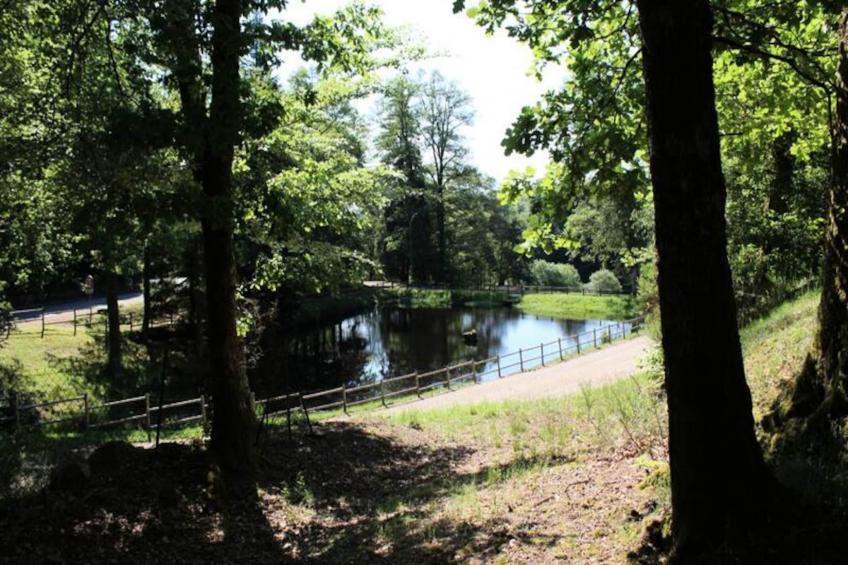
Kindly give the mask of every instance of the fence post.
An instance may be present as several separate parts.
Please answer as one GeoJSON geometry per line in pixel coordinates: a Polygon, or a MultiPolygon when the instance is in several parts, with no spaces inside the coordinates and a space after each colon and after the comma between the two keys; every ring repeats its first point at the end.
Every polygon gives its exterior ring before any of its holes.
{"type": "Polygon", "coordinates": [[[577,334],[575,337],[576,347],[576,351],[579,356],[580,354],[580,350],[581,346],[580,343],[580,338],[581,334],[577,334]]]}
{"type": "Polygon", "coordinates": [[[449,391],[450,389],[451,391],[451,368],[449,365],[446,369],[446,385],[449,391]]]}
{"type": "Polygon", "coordinates": [[[501,359],[499,355],[496,357],[497,369],[498,377],[499,379],[503,378],[502,376],[501,363],[501,359]]]}
{"type": "Polygon", "coordinates": [[[348,416],[347,396],[346,383],[343,383],[342,389],[342,393],[343,411],[348,416]]]}
{"type": "Polygon", "coordinates": [[[145,406],[146,426],[147,430],[148,442],[151,441],[151,428],[150,405],[150,393],[145,393],[145,406]]]}
{"type": "Polygon", "coordinates": [[[471,365],[472,369],[472,373],[474,380],[475,384],[479,384],[480,382],[479,375],[477,371],[477,364],[476,360],[472,360],[471,365]]]}
{"type": "Polygon", "coordinates": [[[420,384],[420,380],[419,375],[417,371],[415,371],[414,375],[415,381],[416,394],[420,399],[421,397],[420,384]]]}
{"type": "Polygon", "coordinates": [[[43,308],[41,310],[41,337],[43,340],[45,333],[45,312],[43,308]]]}
{"type": "Polygon", "coordinates": [[[544,343],[540,343],[540,356],[541,364],[544,368],[545,364],[544,343]]]}
{"type": "Polygon", "coordinates": [[[308,410],[304,402],[303,397],[301,392],[298,392],[298,396],[300,401],[300,405],[305,417],[310,434],[314,433],[313,432],[310,419],[309,418],[308,410]]]}
{"type": "Polygon", "coordinates": [[[594,346],[597,350],[598,346],[597,337],[597,328],[593,329],[593,334],[594,346]]]}
{"type": "Polygon", "coordinates": [[[88,397],[88,393],[83,393],[84,412],[83,429],[86,430],[89,428],[90,420],[89,406],[88,397]]]}
{"type": "Polygon", "coordinates": [[[205,396],[201,394],[200,398],[201,416],[201,438],[205,437],[205,432],[207,424],[207,414],[206,409],[205,396]]]}
{"type": "Polygon", "coordinates": [[[561,362],[564,359],[562,345],[562,337],[558,338],[558,342],[559,358],[561,362]]]}
{"type": "Polygon", "coordinates": [[[384,407],[387,407],[385,399],[385,397],[384,380],[380,380],[380,392],[381,402],[384,407]]]}
{"type": "Polygon", "coordinates": [[[20,430],[21,426],[20,417],[20,400],[17,392],[13,390],[10,394],[12,398],[11,406],[12,408],[15,425],[16,430],[20,430]]]}
{"type": "Polygon", "coordinates": [[[520,371],[524,373],[523,353],[523,352],[522,348],[519,348],[518,354],[519,352],[520,371]]]}
{"type": "Polygon", "coordinates": [[[73,313],[73,335],[76,336],[77,334],[77,312],[76,308],[74,308],[73,313]]]}

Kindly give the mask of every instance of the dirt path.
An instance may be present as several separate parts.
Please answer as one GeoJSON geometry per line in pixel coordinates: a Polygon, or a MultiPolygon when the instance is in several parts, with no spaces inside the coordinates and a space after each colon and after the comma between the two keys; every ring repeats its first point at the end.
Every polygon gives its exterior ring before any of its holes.
{"type": "Polygon", "coordinates": [[[634,375],[638,370],[637,362],[650,349],[651,341],[643,336],[604,348],[558,364],[451,392],[414,402],[389,408],[388,412],[399,412],[432,409],[461,404],[471,404],[485,401],[524,400],[563,396],[578,392],[583,385],[597,386],[634,375]]]}

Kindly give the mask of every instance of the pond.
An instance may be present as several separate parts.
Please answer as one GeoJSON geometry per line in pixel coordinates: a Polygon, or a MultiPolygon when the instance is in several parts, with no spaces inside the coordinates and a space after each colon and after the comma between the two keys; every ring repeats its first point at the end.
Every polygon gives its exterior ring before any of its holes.
{"type": "MultiPolygon", "coordinates": [[[[417,371],[424,372],[471,360],[483,360],[514,353],[521,349],[537,348],[525,357],[528,366],[538,365],[539,345],[546,342],[544,359],[551,361],[558,357],[558,342],[560,338],[564,352],[574,351],[579,333],[581,347],[589,347],[603,340],[603,329],[617,322],[606,320],[579,320],[557,319],[526,314],[517,309],[505,307],[443,308],[406,308],[394,306],[378,305],[366,312],[305,332],[291,339],[287,346],[286,365],[292,376],[292,385],[298,390],[316,390],[346,385],[355,386],[417,371]],[[462,333],[476,330],[476,339],[467,339],[462,333]]],[[[517,354],[504,361],[503,375],[519,372],[517,354]]],[[[481,368],[481,372],[489,372],[481,380],[497,379],[497,367],[494,361],[481,368]]]]}

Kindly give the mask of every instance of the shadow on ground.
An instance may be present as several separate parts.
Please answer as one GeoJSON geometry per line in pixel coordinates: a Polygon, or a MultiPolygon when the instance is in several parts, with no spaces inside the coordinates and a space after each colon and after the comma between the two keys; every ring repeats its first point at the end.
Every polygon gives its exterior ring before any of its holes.
{"type": "MultiPolygon", "coordinates": [[[[534,463],[522,460],[462,475],[456,467],[473,453],[460,445],[435,447],[398,441],[349,423],[325,423],[314,436],[299,432],[290,443],[283,434],[272,434],[260,449],[261,468],[255,488],[249,496],[213,496],[206,450],[199,444],[165,444],[159,450],[124,447],[103,459],[91,461],[91,477],[0,501],[0,551],[5,563],[142,563],[161,562],[190,563],[272,563],[289,562],[334,563],[424,563],[453,561],[457,555],[487,555],[521,534],[497,518],[475,525],[447,518],[428,519],[428,503],[468,486],[508,475],[511,468],[534,463]]],[[[80,461],[87,452],[79,448],[75,455],[80,461]]]]}

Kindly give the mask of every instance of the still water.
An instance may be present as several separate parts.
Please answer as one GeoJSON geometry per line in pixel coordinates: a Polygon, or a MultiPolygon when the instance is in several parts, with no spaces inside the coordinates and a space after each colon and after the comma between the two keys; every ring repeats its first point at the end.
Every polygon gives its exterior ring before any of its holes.
{"type": "MultiPolygon", "coordinates": [[[[335,387],[344,383],[353,386],[418,371],[425,372],[463,361],[487,359],[562,339],[563,348],[575,346],[575,335],[590,332],[580,338],[581,346],[591,345],[594,341],[593,330],[609,326],[615,322],[600,320],[578,320],[556,319],[525,314],[516,309],[504,307],[485,307],[442,309],[412,309],[384,305],[334,323],[305,332],[291,339],[287,347],[287,364],[294,386],[302,390],[311,390],[335,387]],[[474,329],[477,334],[476,343],[467,343],[462,334],[474,329]]],[[[546,359],[554,358],[557,352],[548,350],[546,359]]],[[[497,378],[495,373],[483,379],[497,378]]],[[[517,367],[504,372],[516,372],[517,367]]]]}

